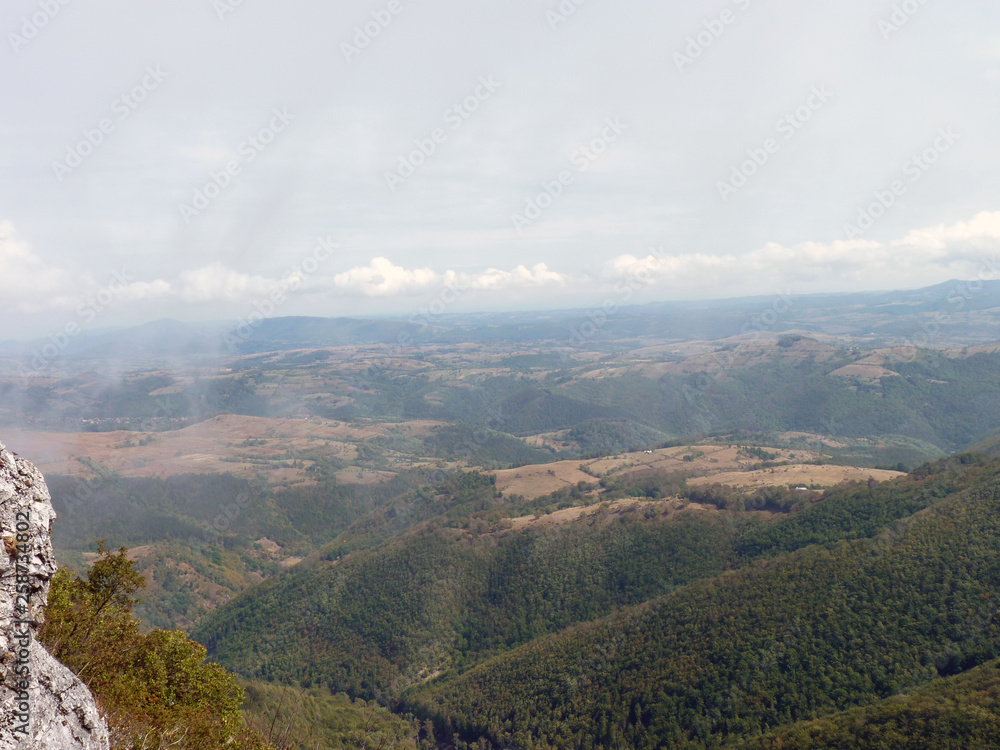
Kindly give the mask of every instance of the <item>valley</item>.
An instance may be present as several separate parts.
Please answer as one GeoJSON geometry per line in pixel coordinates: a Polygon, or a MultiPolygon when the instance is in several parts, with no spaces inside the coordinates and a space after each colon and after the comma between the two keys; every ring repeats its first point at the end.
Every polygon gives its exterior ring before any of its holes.
{"type": "Polygon", "coordinates": [[[146,584],[134,609],[144,629],[179,628],[207,647],[209,658],[247,680],[247,715],[259,722],[283,713],[286,692],[298,708],[284,717],[297,742],[363,742],[368,730],[401,747],[774,747],[843,733],[844,722],[870,721],[875,736],[902,713],[945,711],[936,695],[959,693],[946,710],[974,736],[993,736],[964,713],[972,686],[990,680],[1000,646],[992,603],[1000,593],[992,559],[1000,408],[1000,345],[991,344],[996,308],[983,305],[935,331],[934,346],[915,346],[907,335],[948,301],[922,289],[883,298],[802,298],[772,330],[742,331],[761,301],[727,301],[693,309],[627,311],[579,339],[580,314],[453,316],[423,328],[402,322],[274,318],[226,352],[213,329],[171,322],[82,340],[42,371],[30,372],[30,346],[0,345],[0,435],[8,448],[30,458],[45,474],[58,515],[52,537],[61,563],[82,574],[99,559],[98,543],[122,549],[146,584]]]}
{"type": "Polygon", "coordinates": [[[0,4],[6,39],[0,155],[0,750],[1000,750],[1000,181],[996,180],[1000,4],[848,0],[833,3],[339,0],[154,2],[19,0],[0,4]]]}

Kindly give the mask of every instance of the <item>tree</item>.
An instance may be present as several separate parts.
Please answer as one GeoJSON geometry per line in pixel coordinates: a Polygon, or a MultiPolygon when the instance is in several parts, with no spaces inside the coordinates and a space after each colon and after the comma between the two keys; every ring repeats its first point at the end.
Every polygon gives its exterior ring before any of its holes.
{"type": "Polygon", "coordinates": [[[63,567],[52,579],[46,619],[38,638],[52,654],[73,671],[86,683],[94,694],[110,727],[114,749],[147,748],[151,750],[181,745],[192,750],[229,747],[235,750],[268,750],[269,746],[258,733],[246,729],[240,709],[245,695],[232,676],[218,665],[205,663],[206,649],[177,630],[154,630],[143,635],[132,610],[138,600],[133,596],[146,582],[135,569],[124,547],[113,553],[105,548],[103,541],[98,546],[99,557],[84,580],[63,567]]]}

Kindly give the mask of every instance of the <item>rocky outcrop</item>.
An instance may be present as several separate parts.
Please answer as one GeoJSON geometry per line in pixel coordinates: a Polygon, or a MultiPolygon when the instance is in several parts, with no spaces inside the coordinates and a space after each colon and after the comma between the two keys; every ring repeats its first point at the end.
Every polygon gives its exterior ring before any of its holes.
{"type": "Polygon", "coordinates": [[[107,728],[87,687],[67,668],[50,655],[34,638],[42,621],[51,578],[56,570],[51,541],[51,528],[55,515],[43,477],[33,465],[9,453],[0,443],[0,532],[4,541],[0,553],[0,750],[106,750],[109,744],[107,728]]]}

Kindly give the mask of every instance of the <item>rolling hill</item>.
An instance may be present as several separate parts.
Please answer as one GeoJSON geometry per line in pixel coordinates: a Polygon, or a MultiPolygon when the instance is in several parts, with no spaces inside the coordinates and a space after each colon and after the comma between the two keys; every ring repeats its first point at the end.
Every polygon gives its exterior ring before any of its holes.
{"type": "Polygon", "coordinates": [[[994,600],[1000,593],[999,464],[965,454],[883,484],[847,485],[827,491],[820,500],[762,494],[758,511],[695,510],[665,513],[639,505],[632,512],[585,516],[574,522],[514,530],[477,512],[502,503],[491,482],[470,477],[436,492],[436,520],[402,522],[393,536],[356,548],[338,546],[247,592],[206,618],[194,634],[223,665],[254,678],[294,680],[402,705],[462,742],[480,738],[521,747],[709,747],[878,700],[1000,656],[994,600]]]}

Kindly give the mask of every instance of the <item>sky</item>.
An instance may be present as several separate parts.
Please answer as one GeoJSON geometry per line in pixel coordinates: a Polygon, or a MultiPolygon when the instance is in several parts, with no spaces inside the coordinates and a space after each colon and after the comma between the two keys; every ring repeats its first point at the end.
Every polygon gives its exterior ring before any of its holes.
{"type": "Polygon", "coordinates": [[[914,288],[953,279],[1000,278],[1000,12],[995,0],[841,0],[829,4],[792,0],[463,0],[5,0],[0,9],[0,307],[4,339],[43,336],[54,331],[137,324],[162,318],[240,321],[251,315],[359,316],[598,307],[602,305],[757,295],[914,288]]]}

